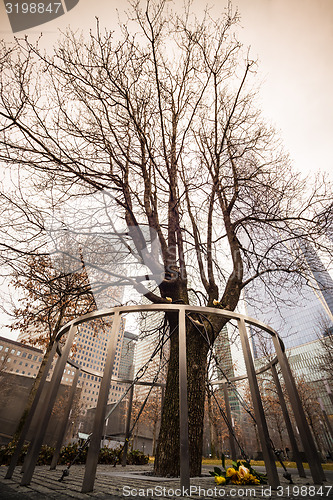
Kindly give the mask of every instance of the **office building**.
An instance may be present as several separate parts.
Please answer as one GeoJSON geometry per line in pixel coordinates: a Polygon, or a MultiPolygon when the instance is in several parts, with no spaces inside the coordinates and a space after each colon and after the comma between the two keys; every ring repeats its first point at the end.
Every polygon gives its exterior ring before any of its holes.
{"type": "MultiPolygon", "coordinates": [[[[0,337],[0,397],[1,401],[0,414],[0,444],[6,443],[10,442],[27,403],[29,395],[35,379],[38,373],[43,357],[43,350],[6,338],[0,337]]],[[[54,410],[51,415],[50,421],[45,436],[45,443],[54,446],[62,415],[62,404],[58,405],[56,404],[54,410]]],[[[58,400],[63,403],[68,397],[68,385],[66,388],[66,383],[62,383],[59,388],[58,393],[58,400]]],[[[36,421],[28,433],[27,439],[31,440],[36,431],[36,421]]],[[[46,392],[41,395],[43,405],[43,399],[48,392],[48,386],[49,382],[46,382],[46,392]]],[[[80,396],[80,388],[78,388],[76,394],[78,399],[80,396]]],[[[67,373],[65,378],[69,378],[67,373]]]]}
{"type": "MultiPolygon", "coordinates": [[[[76,338],[76,351],[71,358],[82,367],[82,372],[80,375],[79,382],[82,388],[82,393],[81,400],[83,411],[96,406],[99,392],[101,378],[99,375],[103,375],[107,353],[107,346],[112,327],[112,321],[103,322],[102,326],[100,322],[91,321],[79,326],[76,338]],[[93,370],[97,374],[92,375],[85,372],[85,369],[93,370]]],[[[128,387],[128,383],[121,383],[113,379],[122,379],[133,380],[135,346],[136,336],[129,332],[125,332],[125,318],[122,318],[120,328],[117,334],[117,343],[108,403],[116,402],[124,393],[128,387]]],[[[70,367],[64,371],[65,383],[71,383],[72,379],[71,371],[70,367]]]]}
{"type": "MultiPolygon", "coordinates": [[[[140,314],[139,325],[139,334],[136,347],[135,364],[135,373],[138,373],[142,382],[152,382],[158,371],[161,370],[155,382],[164,383],[166,379],[167,365],[166,360],[168,359],[169,343],[166,339],[169,334],[169,327],[165,325],[165,316],[163,312],[155,311],[151,312],[144,312],[140,314]],[[161,347],[163,343],[162,359],[161,356],[161,347]]],[[[136,397],[143,400],[149,391],[149,386],[136,386],[136,397]]],[[[146,304],[151,304],[145,297],[142,301],[146,304]]]]}
{"type": "MultiPolygon", "coordinates": [[[[308,384],[314,403],[312,411],[319,412],[318,400],[322,403],[327,416],[333,415],[333,408],[332,401],[327,391],[327,375],[320,367],[320,360],[325,355],[320,338],[331,333],[333,322],[333,280],[317,254],[311,246],[300,243],[305,263],[308,267],[309,281],[292,290],[289,285],[279,290],[280,304],[278,308],[269,296],[275,291],[271,289],[269,295],[261,285],[257,287],[257,296],[260,296],[260,302],[256,307],[248,300],[247,307],[248,314],[262,321],[275,329],[282,339],[286,348],[286,352],[294,377],[304,384],[308,384]]],[[[257,368],[266,363],[268,353],[275,352],[268,334],[263,336],[253,328],[249,330],[257,368]]],[[[323,440],[327,433],[324,428],[320,432],[316,430],[318,447],[321,449],[323,440]]]]}
{"type": "MultiPolygon", "coordinates": [[[[103,374],[107,352],[107,345],[111,331],[112,325],[112,321],[89,321],[79,326],[77,332],[75,339],[75,350],[70,354],[71,359],[81,366],[82,370],[79,380],[79,385],[82,389],[81,394],[81,405],[83,410],[96,406],[100,386],[101,376],[103,374]],[[94,375],[86,373],[85,369],[95,371],[94,375]]],[[[129,379],[133,377],[135,335],[125,332],[125,319],[122,318],[121,324],[117,337],[117,344],[112,379],[122,378],[129,379]]],[[[29,368],[33,363],[28,364],[22,361],[22,365],[17,359],[17,354],[10,358],[10,370],[16,373],[24,372],[29,376],[36,376],[42,359],[43,353],[41,349],[37,349],[21,343],[16,342],[17,346],[22,346],[27,350],[36,350],[31,352],[31,357],[37,359],[34,363],[34,368],[29,368]]],[[[126,390],[128,385],[113,380],[110,387],[109,397],[108,402],[110,403],[118,400],[126,390]]],[[[61,382],[66,385],[71,385],[75,373],[73,368],[67,364],[65,368],[61,382]]],[[[52,374],[55,362],[53,361],[48,379],[49,380],[52,374]]],[[[24,351],[19,354],[29,357],[30,353],[24,351]]],[[[14,347],[8,348],[10,352],[14,350],[14,347]]],[[[7,343],[12,342],[5,339],[7,343]]]]}
{"type": "Polygon", "coordinates": [[[124,332],[121,354],[120,358],[119,371],[118,375],[120,379],[133,380],[134,376],[134,362],[136,345],[137,339],[137,335],[127,331],[124,332]]]}
{"type": "MultiPolygon", "coordinates": [[[[247,314],[267,324],[276,330],[283,340],[286,348],[290,348],[309,343],[320,338],[329,327],[333,325],[333,281],[313,248],[308,245],[306,249],[303,244],[302,252],[309,269],[310,280],[307,284],[303,279],[303,284],[291,289],[288,280],[288,276],[284,277],[286,281],[286,287],[281,286],[277,291],[279,302],[278,306],[272,299],[275,290],[267,290],[260,281],[254,283],[253,289],[258,300],[255,304],[246,294],[245,296],[247,314]]],[[[255,333],[255,329],[251,329],[251,334],[254,357],[260,357],[266,353],[265,349],[272,349],[269,345],[269,336],[264,337],[255,333]]]]}
{"type": "Polygon", "coordinates": [[[42,350],[7,338],[0,337],[0,370],[4,372],[13,373],[19,375],[23,375],[35,378],[39,370],[39,368],[43,358],[43,354],[42,350]]]}

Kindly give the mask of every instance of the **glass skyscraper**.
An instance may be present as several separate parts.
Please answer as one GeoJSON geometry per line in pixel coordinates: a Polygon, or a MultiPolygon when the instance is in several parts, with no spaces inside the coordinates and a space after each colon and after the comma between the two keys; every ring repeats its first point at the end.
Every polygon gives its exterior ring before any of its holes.
{"type": "MultiPolygon", "coordinates": [[[[311,246],[299,243],[309,272],[309,282],[294,290],[289,287],[280,293],[280,305],[278,309],[263,288],[259,286],[257,290],[260,300],[257,307],[247,303],[247,314],[262,321],[275,329],[283,340],[291,369],[296,379],[302,380],[315,390],[316,397],[323,401],[327,414],[333,415],[333,406],[328,394],[326,387],[331,382],[322,367],[322,360],[325,355],[325,350],[320,339],[327,335],[332,335],[333,327],[333,280],[315,250],[311,246]]],[[[274,352],[272,345],[267,338],[262,339],[259,333],[253,330],[250,335],[257,367],[259,367],[269,352],[274,352]]]]}
{"type": "MultiPolygon", "coordinates": [[[[256,291],[256,296],[260,298],[256,305],[245,297],[247,314],[269,325],[277,331],[287,348],[295,347],[316,340],[325,334],[333,325],[333,280],[313,248],[308,245],[300,244],[304,258],[310,272],[310,281],[294,289],[289,288],[279,290],[279,303],[278,307],[272,300],[262,284],[255,283],[256,291]]],[[[260,342],[253,332],[252,341],[255,358],[264,354],[260,348],[260,342]]],[[[288,280],[288,276],[284,279],[288,280]]]]}

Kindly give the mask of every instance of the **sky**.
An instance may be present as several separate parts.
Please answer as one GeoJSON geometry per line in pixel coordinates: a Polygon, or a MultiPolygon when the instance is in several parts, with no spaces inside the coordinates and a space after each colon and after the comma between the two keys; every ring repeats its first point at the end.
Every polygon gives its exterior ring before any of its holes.
{"type": "MultiPolygon", "coordinates": [[[[305,172],[319,169],[333,172],[333,150],[331,143],[333,124],[333,95],[332,91],[333,71],[332,49],[333,45],[333,0],[238,0],[232,2],[233,7],[238,8],[241,18],[241,29],[239,35],[244,45],[251,47],[251,58],[258,59],[259,67],[258,82],[261,82],[260,103],[266,118],[277,128],[292,159],[296,168],[305,172]]],[[[71,10],[59,18],[47,23],[16,34],[21,37],[27,34],[32,38],[43,32],[43,43],[51,49],[59,35],[59,30],[65,29],[68,25],[75,30],[88,31],[95,26],[95,17],[99,18],[103,27],[112,28],[116,26],[118,17],[117,10],[121,15],[127,7],[126,0],[113,0],[103,1],[79,0],[78,4],[71,10]]],[[[0,1],[0,36],[9,42],[14,39],[5,8],[6,0],[0,1]]],[[[227,0],[208,2],[213,17],[218,17],[227,5],[227,0]]],[[[191,7],[192,11],[199,14],[208,3],[204,0],[194,0],[191,7]]],[[[182,5],[181,0],[176,0],[176,5],[182,5]]]]}
{"type": "MultiPolygon", "coordinates": [[[[238,8],[241,18],[241,27],[239,36],[245,47],[250,46],[250,57],[258,60],[258,80],[261,84],[259,95],[259,102],[266,119],[276,127],[291,157],[295,168],[305,173],[318,170],[333,173],[333,150],[332,146],[333,126],[333,94],[332,90],[333,72],[333,0],[238,0],[232,2],[233,7],[238,8]]],[[[88,33],[89,29],[95,26],[95,16],[100,19],[101,26],[112,29],[116,26],[118,17],[117,10],[121,14],[127,7],[126,0],[113,0],[103,1],[79,0],[78,4],[70,11],[54,20],[42,25],[14,34],[19,37],[26,35],[33,39],[42,32],[44,46],[51,50],[62,30],[69,26],[73,29],[88,33]]],[[[5,4],[9,0],[0,0],[0,37],[9,43],[15,38],[6,13],[5,4]]],[[[220,0],[208,3],[212,17],[219,17],[227,5],[227,0],[220,0]]],[[[194,0],[190,9],[199,15],[207,5],[206,1],[194,0]]],[[[6,331],[0,329],[0,335],[7,335],[6,331]]],[[[183,3],[179,0],[176,5],[183,3]]]]}

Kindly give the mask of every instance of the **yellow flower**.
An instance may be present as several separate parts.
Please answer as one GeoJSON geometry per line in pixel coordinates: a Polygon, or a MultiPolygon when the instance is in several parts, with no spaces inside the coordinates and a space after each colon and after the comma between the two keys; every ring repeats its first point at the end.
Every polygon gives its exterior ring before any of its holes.
{"type": "Polygon", "coordinates": [[[228,468],[226,472],[226,476],[228,477],[232,477],[236,475],[237,475],[237,471],[233,468],[228,468]]]}
{"type": "Polygon", "coordinates": [[[233,484],[237,484],[238,485],[243,484],[243,480],[239,474],[239,473],[240,472],[236,471],[235,475],[231,477],[231,481],[233,484]]]}
{"type": "Polygon", "coordinates": [[[249,481],[253,484],[260,484],[260,482],[258,478],[251,474],[249,476],[249,481]]]}
{"type": "Polygon", "coordinates": [[[221,476],[215,476],[215,482],[220,485],[221,483],[222,485],[226,483],[226,481],[225,477],[221,476]]]}
{"type": "Polygon", "coordinates": [[[250,474],[249,469],[242,465],[240,465],[238,470],[238,474],[240,478],[246,480],[250,478],[250,474]]]}
{"type": "Polygon", "coordinates": [[[214,299],[213,301],[213,305],[216,306],[216,305],[220,305],[220,302],[214,299]]]}
{"type": "Polygon", "coordinates": [[[166,297],[166,300],[171,303],[172,302],[172,298],[168,297],[166,297]]]}

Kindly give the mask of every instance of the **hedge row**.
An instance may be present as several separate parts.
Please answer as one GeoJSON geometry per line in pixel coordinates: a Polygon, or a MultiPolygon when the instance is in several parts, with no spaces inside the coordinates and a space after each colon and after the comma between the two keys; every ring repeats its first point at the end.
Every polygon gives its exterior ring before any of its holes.
{"type": "MultiPolygon", "coordinates": [[[[64,464],[66,465],[72,462],[76,456],[75,464],[85,464],[88,448],[81,450],[80,451],[77,443],[71,443],[63,448],[62,447],[58,464],[64,464]]],[[[121,460],[121,448],[112,449],[105,447],[100,450],[98,463],[103,464],[113,464],[121,460]]],[[[143,465],[148,463],[149,457],[140,451],[138,450],[129,450],[127,456],[127,464],[132,465],[143,465]]],[[[38,460],[37,465],[50,465],[54,451],[54,448],[43,444],[38,460]]],[[[15,449],[15,445],[13,443],[9,443],[8,445],[0,447],[0,465],[9,465],[11,457],[15,449]]],[[[22,464],[28,449],[28,445],[25,445],[20,455],[18,465],[22,464]]]]}

